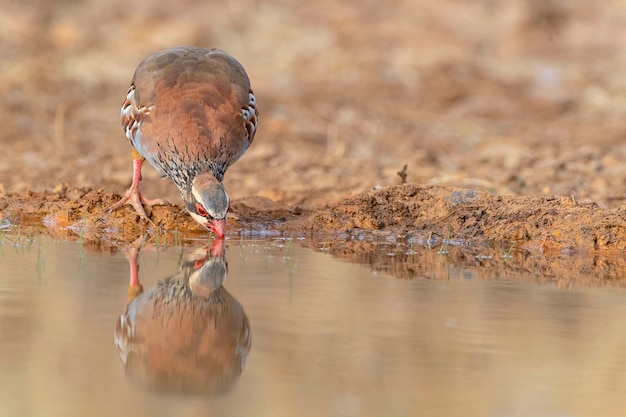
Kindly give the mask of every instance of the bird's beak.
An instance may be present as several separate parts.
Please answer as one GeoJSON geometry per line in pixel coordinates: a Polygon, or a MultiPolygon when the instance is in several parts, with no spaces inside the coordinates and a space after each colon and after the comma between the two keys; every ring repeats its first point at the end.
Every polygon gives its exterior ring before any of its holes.
{"type": "Polygon", "coordinates": [[[218,220],[217,219],[213,219],[212,221],[206,223],[205,225],[212,230],[212,231],[216,236],[218,238],[223,239],[225,236],[226,219],[222,219],[218,220]]]}

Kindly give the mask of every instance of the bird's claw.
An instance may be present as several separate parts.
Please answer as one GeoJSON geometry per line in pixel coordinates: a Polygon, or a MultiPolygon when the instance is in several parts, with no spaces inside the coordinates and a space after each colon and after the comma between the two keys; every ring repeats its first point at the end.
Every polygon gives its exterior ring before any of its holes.
{"type": "Polygon", "coordinates": [[[144,205],[151,207],[157,205],[171,205],[166,199],[149,199],[141,195],[137,187],[131,187],[118,202],[112,205],[105,210],[105,217],[110,215],[114,211],[122,207],[127,204],[132,206],[137,214],[144,219],[156,226],[149,218],[145,210],[144,205]]]}

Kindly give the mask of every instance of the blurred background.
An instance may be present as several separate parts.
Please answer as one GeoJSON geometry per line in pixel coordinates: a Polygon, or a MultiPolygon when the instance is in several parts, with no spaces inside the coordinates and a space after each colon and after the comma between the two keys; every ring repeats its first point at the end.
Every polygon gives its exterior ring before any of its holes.
{"type": "MultiPolygon", "coordinates": [[[[223,49],[238,59],[247,70],[260,105],[260,127],[250,151],[227,172],[225,183],[233,198],[258,195],[289,204],[318,206],[370,188],[401,182],[397,172],[407,165],[407,182],[471,187],[502,194],[566,195],[614,208],[624,203],[626,179],[626,135],[626,0],[606,0],[601,7],[584,0],[478,0],[298,1],[288,0],[223,2],[191,0],[139,2],[91,0],[79,1],[0,1],[0,192],[48,191],[66,182],[70,187],[106,187],[106,191],[123,192],[131,181],[131,151],[119,123],[119,109],[136,66],[149,53],[174,46],[189,45],[223,49]]],[[[143,189],[149,197],[163,196],[177,203],[178,192],[169,181],[160,181],[155,171],[146,164],[143,189]]]]}

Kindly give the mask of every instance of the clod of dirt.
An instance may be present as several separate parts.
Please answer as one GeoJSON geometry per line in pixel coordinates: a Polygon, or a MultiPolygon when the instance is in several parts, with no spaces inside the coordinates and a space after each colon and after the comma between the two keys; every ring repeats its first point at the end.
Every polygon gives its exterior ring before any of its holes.
{"type": "Polygon", "coordinates": [[[431,233],[447,239],[459,239],[477,241],[514,241],[524,245],[540,247],[544,250],[574,251],[623,250],[626,246],[626,222],[622,210],[605,210],[592,203],[578,203],[569,198],[512,196],[497,196],[471,190],[436,186],[398,185],[363,193],[358,196],[344,200],[334,207],[315,213],[310,217],[308,227],[315,232],[348,231],[355,229],[393,231],[397,234],[408,236],[418,233],[431,233]]]}

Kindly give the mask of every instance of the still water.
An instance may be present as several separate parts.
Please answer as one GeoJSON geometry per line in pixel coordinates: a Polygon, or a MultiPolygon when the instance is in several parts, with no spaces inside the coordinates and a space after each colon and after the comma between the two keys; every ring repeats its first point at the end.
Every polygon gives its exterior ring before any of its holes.
{"type": "Polygon", "coordinates": [[[202,242],[185,241],[184,247],[145,246],[137,255],[138,271],[133,266],[133,252],[92,253],[77,243],[38,237],[29,243],[6,238],[0,248],[0,416],[512,416],[626,416],[626,295],[622,289],[573,287],[564,289],[521,281],[471,280],[453,276],[448,280],[398,279],[301,247],[298,242],[279,239],[253,240],[227,239],[225,246],[203,249],[202,242]]]}

